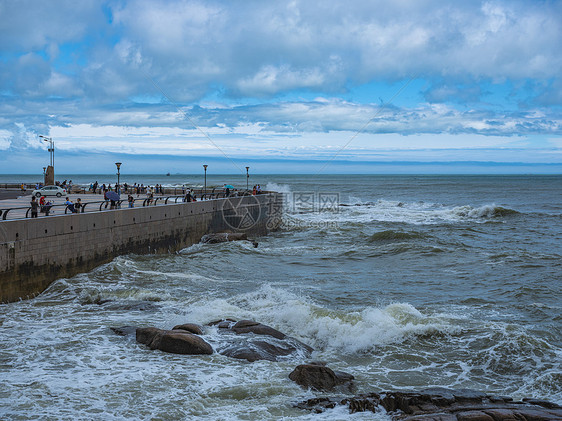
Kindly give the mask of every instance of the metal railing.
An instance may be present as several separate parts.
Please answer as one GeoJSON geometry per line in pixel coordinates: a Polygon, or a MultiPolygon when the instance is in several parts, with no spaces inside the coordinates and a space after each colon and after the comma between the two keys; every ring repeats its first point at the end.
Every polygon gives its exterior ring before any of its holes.
{"type": "MultiPolygon", "coordinates": [[[[44,217],[54,215],[55,211],[60,209],[61,215],[64,209],[64,214],[75,213],[98,212],[109,210],[124,209],[129,209],[128,202],[125,198],[114,202],[113,206],[110,200],[106,200],[81,203],[78,209],[73,212],[67,204],[39,205],[38,217],[44,217]]],[[[185,202],[186,195],[169,195],[141,198],[134,199],[135,204],[142,201],[142,207],[156,206],[168,205],[172,199],[174,204],[185,202]]],[[[7,220],[10,213],[15,214],[19,214],[19,218],[31,218],[31,206],[20,207],[0,208],[0,220],[7,220]]],[[[211,193],[201,194],[197,197],[197,201],[203,201],[226,198],[226,190],[215,191],[218,189],[212,189],[211,193]]],[[[239,191],[236,196],[231,194],[230,197],[239,197],[251,195],[251,191],[239,191]]],[[[18,220],[18,215],[13,218],[18,220]]]]}

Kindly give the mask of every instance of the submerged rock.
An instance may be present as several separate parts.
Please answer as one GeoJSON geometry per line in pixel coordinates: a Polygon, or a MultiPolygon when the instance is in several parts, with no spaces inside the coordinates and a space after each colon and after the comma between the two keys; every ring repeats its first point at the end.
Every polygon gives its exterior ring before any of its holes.
{"type": "Polygon", "coordinates": [[[303,409],[307,409],[318,413],[340,405],[346,405],[351,413],[368,411],[375,412],[384,409],[393,420],[428,421],[433,420],[450,421],[498,421],[502,420],[543,421],[562,420],[562,407],[550,402],[529,399],[517,402],[508,397],[497,397],[470,390],[454,390],[442,388],[434,388],[420,391],[370,393],[342,399],[325,397],[312,399],[300,403],[294,406],[303,409]]]}
{"type": "Polygon", "coordinates": [[[131,337],[136,335],[136,327],[132,326],[124,326],[120,327],[110,327],[111,330],[118,335],[123,336],[127,336],[131,337]]]}
{"type": "Polygon", "coordinates": [[[260,360],[278,361],[279,358],[297,354],[304,357],[308,357],[312,353],[313,349],[307,345],[271,327],[252,320],[243,320],[237,322],[231,319],[216,321],[211,324],[216,325],[226,342],[217,347],[217,352],[223,355],[233,358],[246,360],[252,362],[260,360]]]}
{"type": "Polygon", "coordinates": [[[187,354],[191,355],[212,354],[213,352],[211,345],[196,335],[180,329],[176,330],[164,330],[152,327],[147,328],[138,328],[136,331],[136,340],[148,346],[152,349],[157,349],[166,352],[178,354],[187,354]]]}
{"type": "Polygon", "coordinates": [[[337,387],[343,385],[349,389],[353,387],[354,376],[348,373],[338,371],[334,371],[328,367],[323,363],[315,362],[307,364],[299,365],[289,374],[289,378],[305,388],[310,388],[319,391],[330,391],[337,387]]]}

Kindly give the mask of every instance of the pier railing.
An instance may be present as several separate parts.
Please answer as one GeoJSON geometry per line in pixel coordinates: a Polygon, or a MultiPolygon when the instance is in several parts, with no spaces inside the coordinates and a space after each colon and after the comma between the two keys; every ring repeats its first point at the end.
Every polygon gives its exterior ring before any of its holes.
{"type": "MultiPolygon", "coordinates": [[[[107,211],[130,208],[127,199],[114,201],[108,200],[82,202],[77,210],[74,202],[75,212],[72,212],[71,206],[64,204],[38,205],[38,217],[76,213],[85,213],[107,211]]],[[[134,199],[134,207],[139,207],[158,206],[186,202],[186,195],[167,195],[137,198],[134,199]]],[[[25,206],[21,207],[12,207],[0,208],[0,221],[9,219],[18,219],[31,218],[31,206],[25,206]]],[[[225,190],[216,191],[213,189],[211,193],[197,195],[197,201],[202,201],[213,200],[227,197],[225,190]]],[[[237,192],[237,195],[230,195],[230,197],[237,197],[251,195],[249,191],[237,192]]]]}

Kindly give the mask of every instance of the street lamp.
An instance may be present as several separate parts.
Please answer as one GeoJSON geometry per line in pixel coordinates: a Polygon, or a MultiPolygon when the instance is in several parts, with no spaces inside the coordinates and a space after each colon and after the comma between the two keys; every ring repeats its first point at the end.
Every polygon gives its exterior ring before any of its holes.
{"type": "Polygon", "coordinates": [[[204,184],[204,198],[206,195],[206,174],[208,165],[204,164],[203,166],[204,168],[205,176],[204,181],[205,179],[204,184]]]}
{"type": "Polygon", "coordinates": [[[54,167],[54,142],[52,138],[41,135],[38,136],[43,139],[45,141],[50,143],[50,148],[49,146],[48,150],[50,154],[50,166],[54,167]]]}
{"type": "Polygon", "coordinates": [[[117,177],[118,175],[117,181],[117,185],[116,192],[119,193],[120,193],[120,167],[122,163],[120,162],[116,162],[115,164],[117,168],[117,177]]]}
{"type": "Polygon", "coordinates": [[[249,189],[249,175],[248,170],[249,172],[249,166],[244,167],[246,168],[247,178],[247,192],[249,189]]]}

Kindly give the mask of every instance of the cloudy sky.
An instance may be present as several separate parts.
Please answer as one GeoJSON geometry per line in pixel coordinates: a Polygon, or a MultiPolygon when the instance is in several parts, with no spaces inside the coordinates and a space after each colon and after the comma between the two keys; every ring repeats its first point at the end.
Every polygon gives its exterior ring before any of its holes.
{"type": "Polygon", "coordinates": [[[55,160],[57,173],[113,173],[116,159],[131,173],[198,173],[203,162],[221,173],[237,173],[246,165],[261,173],[408,172],[562,172],[562,1],[341,0],[223,0],[113,0],[50,0],[0,0],[0,173],[41,173],[48,160],[47,144],[38,135],[51,136],[56,144],[55,160]]]}

